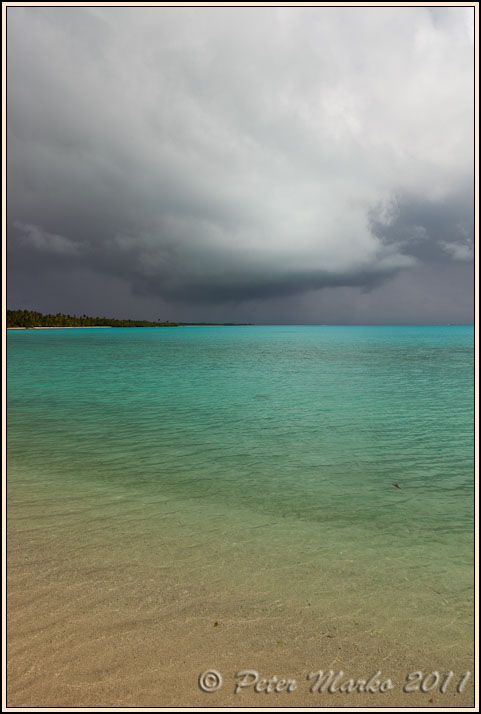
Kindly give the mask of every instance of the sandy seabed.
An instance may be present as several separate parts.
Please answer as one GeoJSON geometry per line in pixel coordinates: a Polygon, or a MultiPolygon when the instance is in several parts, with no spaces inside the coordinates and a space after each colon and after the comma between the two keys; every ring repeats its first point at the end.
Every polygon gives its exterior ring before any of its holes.
{"type": "MultiPolygon", "coordinates": [[[[472,674],[460,694],[456,689],[466,671],[473,671],[472,649],[454,638],[458,626],[455,613],[447,610],[445,639],[421,625],[431,609],[444,607],[438,596],[432,592],[415,607],[402,597],[390,605],[397,592],[387,587],[381,607],[394,615],[388,622],[371,599],[378,587],[371,574],[363,594],[355,581],[349,582],[349,572],[327,563],[325,573],[317,563],[314,581],[312,558],[308,553],[294,563],[287,553],[272,552],[272,538],[283,537],[262,521],[246,523],[234,513],[228,521],[212,512],[196,524],[199,504],[166,504],[161,518],[158,503],[142,503],[128,494],[97,498],[89,491],[53,497],[53,491],[40,487],[33,492],[26,484],[9,489],[8,536],[8,637],[7,703],[9,707],[420,707],[473,707],[474,692],[472,674]],[[307,676],[318,671],[339,673],[334,690],[349,679],[379,679],[378,684],[391,680],[392,690],[372,692],[309,691],[318,680],[307,676]],[[259,680],[296,680],[278,692],[255,691],[252,685],[234,693],[242,670],[255,670],[259,680]],[[224,680],[221,689],[208,693],[199,688],[199,674],[214,668],[224,680]],[[420,671],[425,691],[403,692],[409,674],[420,671]],[[450,670],[453,674],[443,694],[439,688],[450,670]],[[206,527],[213,537],[206,541],[206,527]]],[[[257,689],[270,688],[265,681],[257,689]]]]}

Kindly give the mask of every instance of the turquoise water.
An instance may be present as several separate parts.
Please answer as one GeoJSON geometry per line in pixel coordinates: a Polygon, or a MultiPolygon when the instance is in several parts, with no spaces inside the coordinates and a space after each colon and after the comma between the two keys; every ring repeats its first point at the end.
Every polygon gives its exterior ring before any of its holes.
{"type": "MultiPolygon", "coordinates": [[[[129,498],[134,519],[119,509],[116,524],[124,517],[131,538],[146,543],[143,558],[149,558],[147,523],[166,518],[179,541],[171,542],[164,558],[181,558],[194,573],[195,562],[187,550],[189,541],[201,544],[223,563],[224,586],[241,575],[246,550],[238,545],[242,528],[265,528],[255,545],[270,553],[283,546],[283,576],[273,567],[263,569],[261,556],[249,562],[260,582],[299,602],[317,592],[313,573],[318,567],[333,580],[331,607],[337,597],[346,597],[346,607],[366,608],[342,582],[369,593],[371,607],[385,608],[387,620],[400,627],[391,603],[394,596],[428,620],[440,639],[458,637],[461,643],[470,642],[473,568],[474,331],[471,326],[248,326],[133,329],[23,330],[8,332],[8,472],[12,519],[28,516],[29,526],[51,524],[66,515],[51,498],[36,500],[35,493],[57,494],[78,504],[91,493],[96,508],[129,498]],[[314,569],[294,578],[299,561],[312,563],[314,569]],[[222,521],[222,539],[213,526],[222,521]]],[[[87,540],[95,530],[97,546],[110,543],[107,532],[94,529],[93,509],[71,510],[70,525],[87,540]]]]}

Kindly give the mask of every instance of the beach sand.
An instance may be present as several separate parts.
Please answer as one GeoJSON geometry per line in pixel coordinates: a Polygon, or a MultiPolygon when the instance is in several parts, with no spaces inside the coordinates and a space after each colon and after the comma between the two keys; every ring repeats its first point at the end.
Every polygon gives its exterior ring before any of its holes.
{"type": "Polygon", "coordinates": [[[109,497],[88,484],[58,493],[44,485],[33,490],[27,481],[9,487],[8,516],[8,707],[93,707],[97,706],[194,707],[469,707],[473,705],[472,676],[461,694],[455,688],[465,671],[473,669],[471,647],[459,637],[458,608],[443,604],[441,597],[427,587],[424,600],[399,587],[395,568],[380,593],[375,567],[367,573],[333,557],[313,562],[308,530],[299,536],[305,550],[282,541],[282,525],[268,523],[260,516],[247,524],[235,510],[228,519],[214,511],[204,512],[209,504],[143,501],[134,493],[113,492],[109,497]],[[308,673],[331,670],[346,673],[342,679],[367,679],[380,670],[382,682],[390,677],[394,689],[381,693],[309,692],[308,673]],[[261,678],[296,679],[295,690],[257,694],[251,686],[234,694],[238,671],[255,669],[261,678]],[[455,672],[446,692],[402,692],[408,674],[420,670],[425,674],[455,672]],[[212,668],[223,674],[223,688],[209,694],[200,690],[198,674],[212,668]],[[432,631],[429,616],[434,611],[445,612],[445,631],[432,631]]]}

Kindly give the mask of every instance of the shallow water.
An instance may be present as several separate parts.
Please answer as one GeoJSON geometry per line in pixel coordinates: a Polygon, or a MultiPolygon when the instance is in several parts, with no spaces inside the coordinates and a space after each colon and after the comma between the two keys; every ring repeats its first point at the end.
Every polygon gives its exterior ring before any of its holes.
{"type": "MultiPolygon", "coordinates": [[[[472,657],[474,332],[471,326],[397,326],[351,327],[251,326],[144,329],[21,330],[8,332],[8,510],[10,534],[10,570],[14,594],[33,576],[45,588],[32,600],[15,600],[27,619],[42,610],[46,634],[57,620],[48,618],[50,596],[58,594],[57,608],[67,606],[55,589],[56,580],[70,589],[94,576],[119,594],[127,593],[128,572],[136,572],[136,599],[158,593],[163,607],[170,607],[191,587],[197,600],[183,616],[202,617],[203,608],[231,614],[284,607],[293,613],[329,613],[329,622],[355,623],[360,635],[391,638],[432,653],[456,653],[457,660],[472,657]],[[122,588],[116,578],[123,571],[122,588]]],[[[110,614],[109,627],[121,626],[110,614]]],[[[106,626],[100,615],[95,627],[106,626]]]]}

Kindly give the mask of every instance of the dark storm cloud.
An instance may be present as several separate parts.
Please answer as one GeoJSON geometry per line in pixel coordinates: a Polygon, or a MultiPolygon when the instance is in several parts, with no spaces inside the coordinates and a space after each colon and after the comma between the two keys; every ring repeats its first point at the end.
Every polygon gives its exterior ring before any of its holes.
{"type": "Polygon", "coordinates": [[[429,201],[417,196],[401,196],[396,200],[390,222],[386,224],[377,218],[375,209],[371,214],[371,230],[387,244],[403,246],[404,252],[424,262],[444,262],[452,260],[471,261],[474,253],[474,203],[473,186],[470,182],[457,193],[453,193],[447,200],[429,201]]]}
{"type": "MultiPolygon", "coordinates": [[[[345,298],[389,288],[401,273],[421,276],[423,265],[470,263],[473,247],[472,204],[472,21],[469,9],[385,8],[12,8],[8,9],[8,252],[11,300],[37,300],[37,306],[62,298],[80,310],[87,302],[81,291],[85,280],[96,286],[99,304],[110,305],[111,299],[102,295],[101,282],[118,296],[118,312],[155,311],[167,301],[196,316],[199,304],[227,306],[225,310],[241,315],[241,303],[254,305],[257,313],[275,315],[285,297],[299,310],[296,321],[316,311],[296,295],[317,302],[316,291],[342,290],[345,298]]],[[[375,298],[368,309],[375,320],[375,298]]],[[[462,304],[471,298],[466,287],[462,304]]]]}

